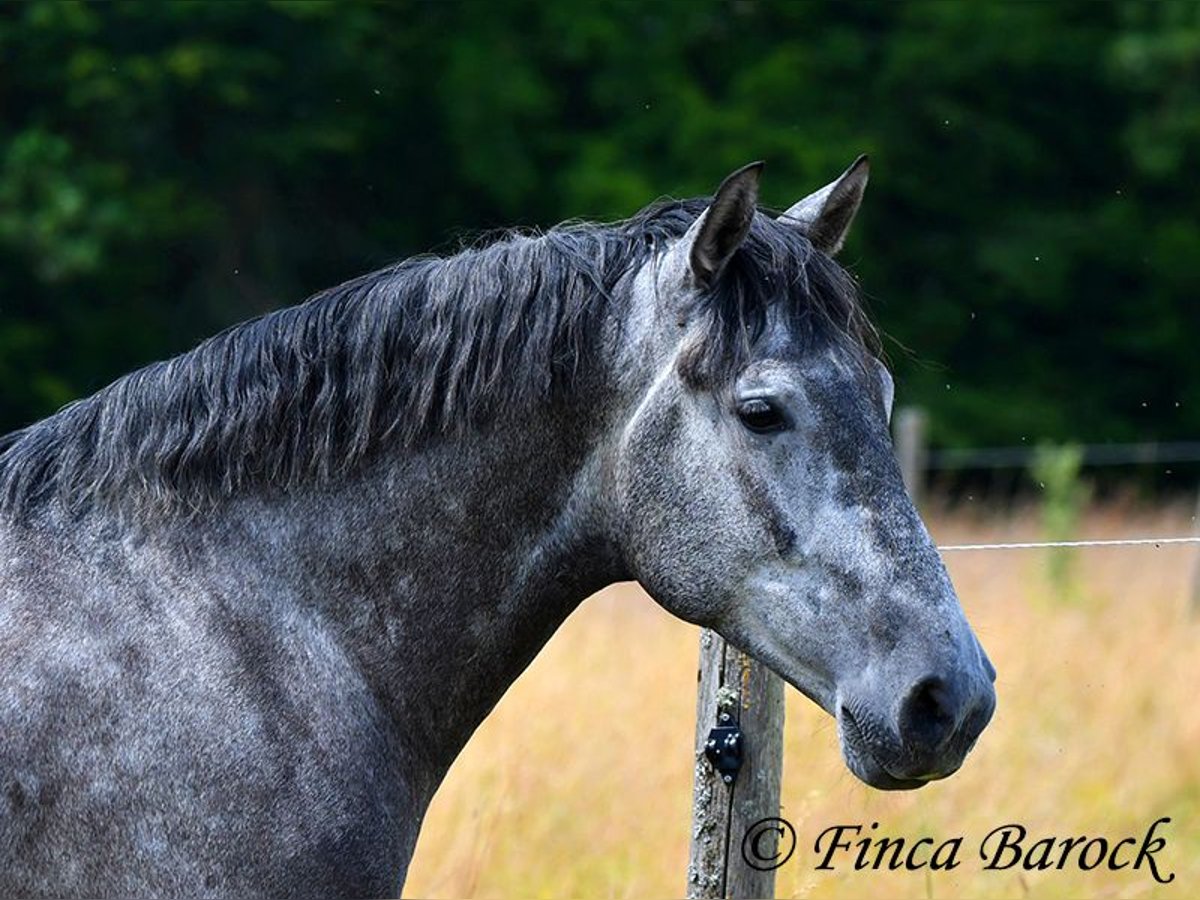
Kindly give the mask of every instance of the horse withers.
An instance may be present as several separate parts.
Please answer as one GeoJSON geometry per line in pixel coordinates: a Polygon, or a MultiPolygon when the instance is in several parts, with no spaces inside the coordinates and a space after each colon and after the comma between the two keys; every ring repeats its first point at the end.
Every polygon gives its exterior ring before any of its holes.
{"type": "Polygon", "coordinates": [[[7,896],[387,895],[400,890],[424,812],[447,769],[489,709],[586,595],[614,581],[637,579],[658,603],[762,660],[836,718],[846,764],[878,789],[914,788],[955,772],[992,714],[994,672],[962,613],[942,563],[901,483],[887,432],[893,388],[851,278],[833,261],[862,198],[868,165],[861,159],[834,182],[776,217],[758,209],[758,164],[734,172],[710,201],[659,202],[621,224],[566,224],[542,234],[510,233],[446,259],[420,258],[368,275],[214,337],[190,353],[133,373],[0,443],[0,894],[7,896]]]}

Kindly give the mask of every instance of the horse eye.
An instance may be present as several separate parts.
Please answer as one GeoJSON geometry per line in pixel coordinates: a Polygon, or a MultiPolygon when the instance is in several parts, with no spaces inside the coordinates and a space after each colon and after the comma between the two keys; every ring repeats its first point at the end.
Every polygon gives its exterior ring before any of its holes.
{"type": "Polygon", "coordinates": [[[737,413],[744,426],[755,433],[769,433],[783,430],[786,426],[786,420],[782,412],[772,403],[768,400],[763,398],[754,398],[738,403],[737,413]]]}

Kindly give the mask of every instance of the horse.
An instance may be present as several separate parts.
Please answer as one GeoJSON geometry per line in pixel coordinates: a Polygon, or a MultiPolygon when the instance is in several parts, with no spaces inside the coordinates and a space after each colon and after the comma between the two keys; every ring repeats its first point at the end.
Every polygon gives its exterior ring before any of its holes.
{"type": "Polygon", "coordinates": [[[448,256],[411,258],[225,331],[179,357],[139,370],[0,441],[0,894],[7,896],[381,896],[400,892],[426,807],[452,762],[489,711],[569,614],[597,589],[634,579],[668,612],[719,634],[772,669],[834,717],[845,765],[866,784],[885,790],[917,788],[957,771],[994,711],[994,670],[967,622],[937,551],[903,486],[888,433],[894,387],[854,279],[836,260],[869,178],[865,156],[832,182],[779,214],[759,206],[760,162],[731,173],[708,200],[659,200],[625,221],[505,232],[448,256]]]}

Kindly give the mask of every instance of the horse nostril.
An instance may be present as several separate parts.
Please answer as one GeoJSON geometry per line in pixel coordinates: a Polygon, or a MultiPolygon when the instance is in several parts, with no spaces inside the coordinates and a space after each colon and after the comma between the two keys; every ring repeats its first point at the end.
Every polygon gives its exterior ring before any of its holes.
{"type": "Polygon", "coordinates": [[[921,680],[912,688],[902,706],[898,724],[901,737],[906,745],[927,750],[933,750],[945,742],[954,731],[957,724],[957,706],[951,692],[941,678],[932,675],[921,680]]]}

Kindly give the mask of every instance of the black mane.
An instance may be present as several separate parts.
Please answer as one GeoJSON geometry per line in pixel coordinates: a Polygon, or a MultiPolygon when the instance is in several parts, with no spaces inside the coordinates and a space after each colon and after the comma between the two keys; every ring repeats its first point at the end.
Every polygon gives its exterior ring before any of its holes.
{"type": "MultiPolygon", "coordinates": [[[[447,258],[416,258],[346,282],[297,305],[230,328],[181,356],[143,368],[34,425],[0,439],[0,510],[19,511],[57,497],[72,507],[127,498],[200,506],[255,480],[288,487],[346,471],[386,439],[409,446],[514,407],[536,402],[569,385],[595,348],[599,314],[622,295],[623,280],[684,232],[708,204],[706,200],[659,202],[623,223],[567,223],[540,234],[511,232],[447,258]]],[[[795,327],[864,349],[873,348],[874,334],[858,300],[853,280],[833,261],[815,250],[799,230],[761,214],[713,290],[699,297],[691,314],[703,317],[706,336],[687,363],[690,381],[712,384],[740,364],[765,326],[769,309],[784,298],[795,327]]]]}

